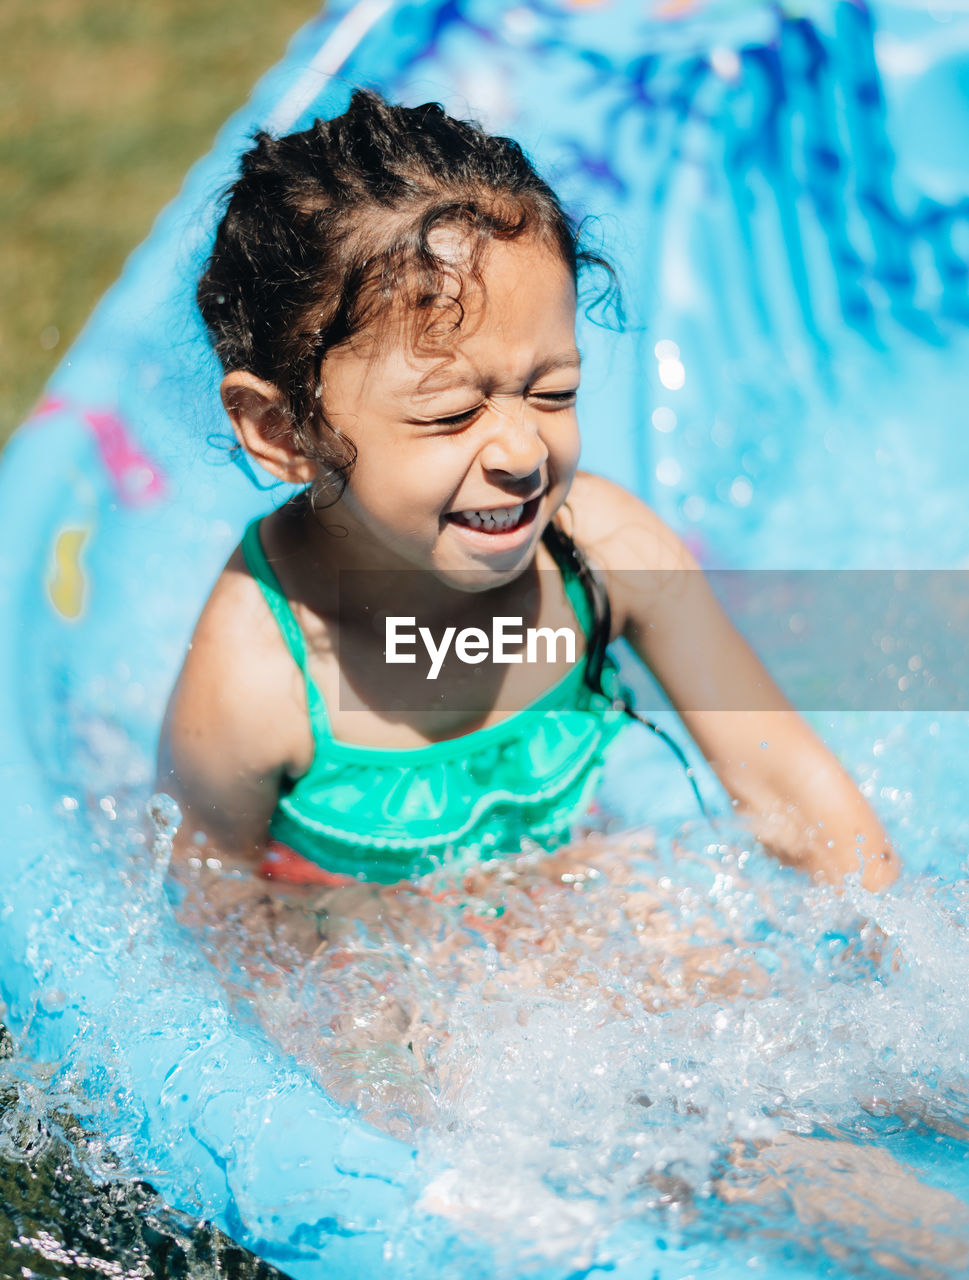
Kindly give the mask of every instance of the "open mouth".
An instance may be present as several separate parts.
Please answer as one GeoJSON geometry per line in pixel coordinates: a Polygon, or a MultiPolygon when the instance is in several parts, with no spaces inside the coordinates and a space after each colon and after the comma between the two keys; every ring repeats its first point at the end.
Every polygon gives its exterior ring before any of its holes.
{"type": "Polygon", "coordinates": [[[486,534],[498,535],[512,532],[529,525],[535,518],[543,494],[539,494],[527,502],[497,508],[473,509],[451,512],[445,517],[452,523],[486,534]]]}

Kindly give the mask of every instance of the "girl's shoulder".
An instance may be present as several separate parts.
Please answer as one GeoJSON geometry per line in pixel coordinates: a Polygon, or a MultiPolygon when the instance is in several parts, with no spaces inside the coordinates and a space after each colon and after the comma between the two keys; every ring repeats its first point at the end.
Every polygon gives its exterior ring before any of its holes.
{"type": "Polygon", "coordinates": [[[594,566],[607,573],[634,570],[667,571],[698,568],[697,562],[681,538],[644,502],[618,483],[594,474],[580,471],[576,476],[566,505],[572,516],[571,534],[576,542],[587,554],[594,566]]]}
{"type": "Polygon", "coordinates": [[[566,528],[603,581],[609,596],[615,634],[622,634],[631,618],[651,609],[676,585],[679,572],[698,570],[697,562],[681,538],[644,502],[619,484],[592,473],[578,472],[567,502],[566,528]]]}
{"type": "Polygon", "coordinates": [[[293,660],[239,547],[234,551],[215,584],[196,625],[170,708],[173,726],[183,738],[196,737],[202,750],[217,750],[245,761],[248,768],[260,774],[288,770],[303,771],[314,747],[308,726],[303,675],[293,660]]]}

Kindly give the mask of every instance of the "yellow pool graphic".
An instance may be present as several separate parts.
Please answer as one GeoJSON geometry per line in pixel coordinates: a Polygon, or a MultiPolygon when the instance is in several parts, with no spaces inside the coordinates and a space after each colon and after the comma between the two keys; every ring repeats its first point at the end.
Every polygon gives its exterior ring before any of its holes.
{"type": "Polygon", "coordinates": [[[48,595],[55,609],[63,616],[71,620],[77,619],[84,611],[87,588],[87,579],[81,563],[81,556],[84,545],[91,532],[90,527],[64,528],[58,532],[53,549],[53,567],[47,579],[48,595]]]}

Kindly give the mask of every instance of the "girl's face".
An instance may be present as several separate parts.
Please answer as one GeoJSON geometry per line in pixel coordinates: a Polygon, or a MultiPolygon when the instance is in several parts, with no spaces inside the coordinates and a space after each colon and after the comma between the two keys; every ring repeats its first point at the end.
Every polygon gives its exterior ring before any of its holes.
{"type": "Polygon", "coordinates": [[[574,334],[576,298],[570,271],[557,255],[531,239],[490,243],[482,265],[483,290],[469,287],[463,302],[465,313],[456,341],[433,349],[415,350],[407,317],[393,314],[378,338],[363,336],[328,354],[323,364],[323,401],[329,422],[355,442],[358,457],[343,498],[326,514],[345,524],[358,552],[374,567],[419,568],[462,590],[482,590],[513,580],[530,564],[544,528],[567,495],[578,464],[579,440],[575,404],[580,361],[574,334]]]}

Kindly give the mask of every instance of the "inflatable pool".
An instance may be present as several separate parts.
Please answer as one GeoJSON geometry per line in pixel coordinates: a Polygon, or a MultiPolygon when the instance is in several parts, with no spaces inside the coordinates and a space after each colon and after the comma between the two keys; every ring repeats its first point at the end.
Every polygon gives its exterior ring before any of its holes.
{"type": "MultiPolygon", "coordinates": [[[[422,1152],[333,1101],[314,1074],[232,1006],[214,973],[180,933],[163,890],[165,827],[152,848],[137,820],[149,796],[159,718],[199,607],[248,518],[286,496],[233,464],[216,393],[218,374],[192,305],[194,282],[213,230],[216,200],[254,128],[283,132],[342,109],[354,84],[373,84],[406,103],[432,99],[520,139],[576,210],[590,214],[623,279],[629,318],[624,331],[583,320],[585,466],[631,483],[688,536],[706,563],[745,567],[956,568],[969,556],[964,514],[969,440],[958,419],[967,388],[969,169],[965,156],[969,23],[940,10],[843,2],[785,10],[772,5],[519,0],[360,0],[328,4],[225,129],[99,307],[5,454],[0,472],[0,793],[4,817],[0,874],[0,983],[18,1070],[72,1109],[104,1146],[99,1174],[143,1179],[192,1219],[206,1219],[293,1277],[516,1274],[489,1238],[436,1211],[425,1190],[455,1162],[440,1145],[422,1152]]],[[[825,726],[902,838],[909,866],[957,879],[968,826],[957,765],[966,725],[912,717],[900,739],[895,721],[838,718],[825,726]],[[886,797],[876,779],[886,751],[900,781],[886,797]],[[913,795],[934,814],[923,828],[913,821],[913,795]]],[[[726,1235],[672,1244],[668,1220],[613,1214],[583,1257],[531,1253],[527,1275],[683,1276],[694,1265],[725,1278],[750,1274],[752,1253],[726,1235]]],[[[674,760],[652,743],[609,782],[633,821],[689,818],[692,799],[674,760]]],[[[964,999],[933,1024],[923,999],[944,968],[923,963],[919,980],[884,1023],[884,1055],[919,1002],[941,1048],[911,1071],[962,1071],[964,999]]],[[[937,1166],[936,1182],[966,1198],[955,1162],[937,1166]]],[[[907,1159],[931,1167],[932,1151],[905,1135],[907,1159]]],[[[885,925],[903,931],[912,915],[887,906],[885,925]]],[[[814,1275],[815,1263],[792,1255],[786,1271],[814,1275]]],[[[657,1030],[665,1062],[684,1055],[657,1030]]],[[[849,1016],[876,1017],[872,999],[849,1016]]],[[[952,954],[957,934],[933,943],[952,954]]]]}

